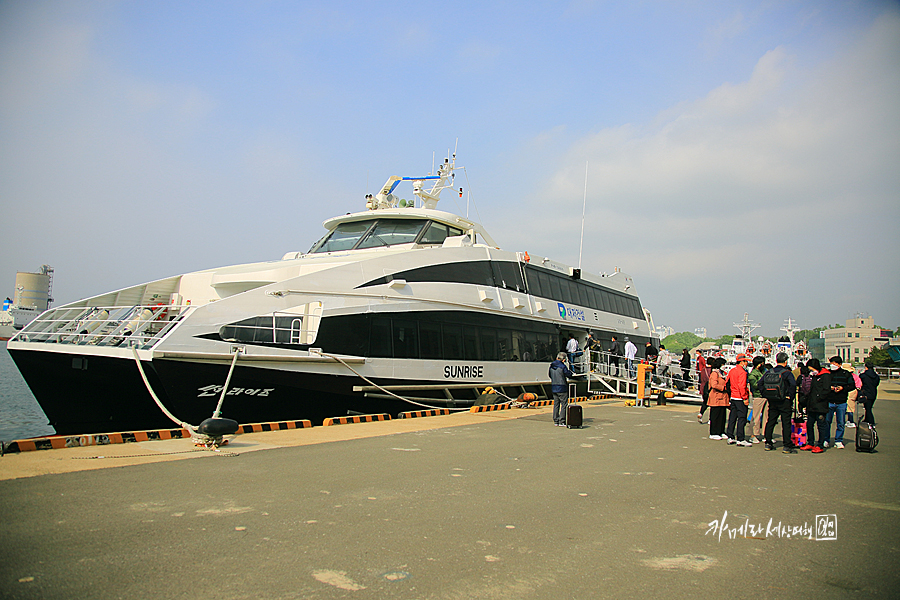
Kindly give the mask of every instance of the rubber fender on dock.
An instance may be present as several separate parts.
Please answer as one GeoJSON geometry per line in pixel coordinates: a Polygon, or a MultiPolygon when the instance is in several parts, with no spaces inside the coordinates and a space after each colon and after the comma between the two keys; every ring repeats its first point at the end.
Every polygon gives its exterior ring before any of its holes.
{"type": "Polygon", "coordinates": [[[238,430],[240,426],[236,421],[224,418],[209,418],[200,423],[198,430],[199,433],[212,437],[235,434],[238,430]]]}
{"type": "Polygon", "coordinates": [[[495,393],[487,393],[479,396],[474,405],[479,406],[503,403],[506,399],[495,393]]]}

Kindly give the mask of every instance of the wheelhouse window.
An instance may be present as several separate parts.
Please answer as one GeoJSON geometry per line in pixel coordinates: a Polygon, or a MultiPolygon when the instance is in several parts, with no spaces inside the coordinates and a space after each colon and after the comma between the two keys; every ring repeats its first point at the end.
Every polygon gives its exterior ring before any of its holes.
{"type": "Polygon", "coordinates": [[[463,231],[446,225],[421,219],[370,219],[366,220],[341,223],[312,246],[309,253],[321,253],[359,249],[377,248],[417,242],[426,245],[442,244],[447,237],[463,235],[463,231]]]}
{"type": "Polygon", "coordinates": [[[385,219],[377,221],[374,228],[368,231],[356,248],[357,249],[384,247],[415,242],[425,223],[424,221],[403,219],[385,219]]]}
{"type": "Polygon", "coordinates": [[[368,220],[366,221],[348,222],[339,224],[331,233],[326,236],[310,249],[310,253],[320,253],[349,250],[353,248],[372,226],[376,220],[368,220]]]}

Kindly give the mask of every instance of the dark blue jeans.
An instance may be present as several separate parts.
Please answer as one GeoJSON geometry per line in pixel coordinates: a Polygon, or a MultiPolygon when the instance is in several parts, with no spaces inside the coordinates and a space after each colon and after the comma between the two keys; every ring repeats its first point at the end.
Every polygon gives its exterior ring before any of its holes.
{"type": "Polygon", "coordinates": [[[808,444],[814,446],[822,446],[822,442],[828,439],[828,426],[824,413],[807,412],[807,424],[808,444]],[[816,428],[818,432],[819,443],[816,445],[816,428]]]}
{"type": "Polygon", "coordinates": [[[847,407],[846,402],[838,404],[829,403],[829,410],[826,416],[826,418],[828,429],[825,441],[829,441],[831,425],[834,418],[836,415],[835,443],[839,442],[843,443],[843,439],[845,428],[845,422],[847,407]]]}

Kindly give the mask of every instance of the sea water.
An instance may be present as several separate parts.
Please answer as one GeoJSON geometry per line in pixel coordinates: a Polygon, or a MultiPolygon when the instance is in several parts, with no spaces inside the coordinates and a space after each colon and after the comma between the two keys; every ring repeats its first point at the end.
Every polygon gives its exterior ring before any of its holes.
{"type": "Polygon", "coordinates": [[[48,424],[48,420],[25,382],[7,350],[7,342],[2,340],[0,351],[0,440],[7,442],[12,440],[54,434],[54,429],[48,424]]]}

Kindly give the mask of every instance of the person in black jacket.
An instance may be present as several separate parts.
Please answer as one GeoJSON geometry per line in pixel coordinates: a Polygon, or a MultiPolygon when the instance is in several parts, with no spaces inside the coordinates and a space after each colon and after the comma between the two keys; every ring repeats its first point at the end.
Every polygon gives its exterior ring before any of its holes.
{"type": "Polygon", "coordinates": [[[868,360],[865,364],[866,369],[859,375],[862,382],[862,387],[859,392],[858,401],[862,403],[865,408],[865,416],[863,420],[871,425],[875,425],[874,416],[872,408],[877,395],[877,388],[880,382],[880,378],[876,371],[872,362],[868,360]]]}
{"type": "Polygon", "coordinates": [[[776,366],[770,371],[780,374],[786,387],[784,399],[769,399],[768,416],[764,432],[765,438],[765,450],[769,451],[774,450],[773,436],[776,423],[781,417],[782,429],[782,439],[783,453],[791,454],[796,452],[791,440],[791,418],[793,410],[793,403],[796,392],[796,380],[787,365],[788,357],[786,353],[780,351],[776,356],[776,366]]]}
{"type": "Polygon", "coordinates": [[[808,443],[799,449],[819,453],[824,452],[823,444],[829,435],[825,417],[828,411],[828,396],[831,391],[831,372],[827,369],[821,369],[820,361],[814,357],[808,361],[807,366],[813,378],[809,393],[800,397],[801,407],[805,408],[807,417],[807,427],[808,443]],[[816,427],[818,430],[819,438],[818,445],[816,442],[816,427]]]}
{"type": "Polygon", "coordinates": [[[826,448],[830,443],[830,433],[832,421],[836,419],[836,424],[834,442],[834,447],[838,449],[844,449],[843,439],[847,408],[848,393],[856,388],[852,373],[842,368],[843,359],[837,355],[830,358],[829,369],[832,375],[831,386],[831,391],[828,397],[828,411],[826,417],[828,428],[828,436],[824,445],[826,448]]]}
{"type": "Polygon", "coordinates": [[[619,365],[620,357],[622,353],[621,346],[616,336],[612,336],[610,346],[608,347],[610,370],[610,375],[616,376],[620,376],[620,369],[619,365]]]}

